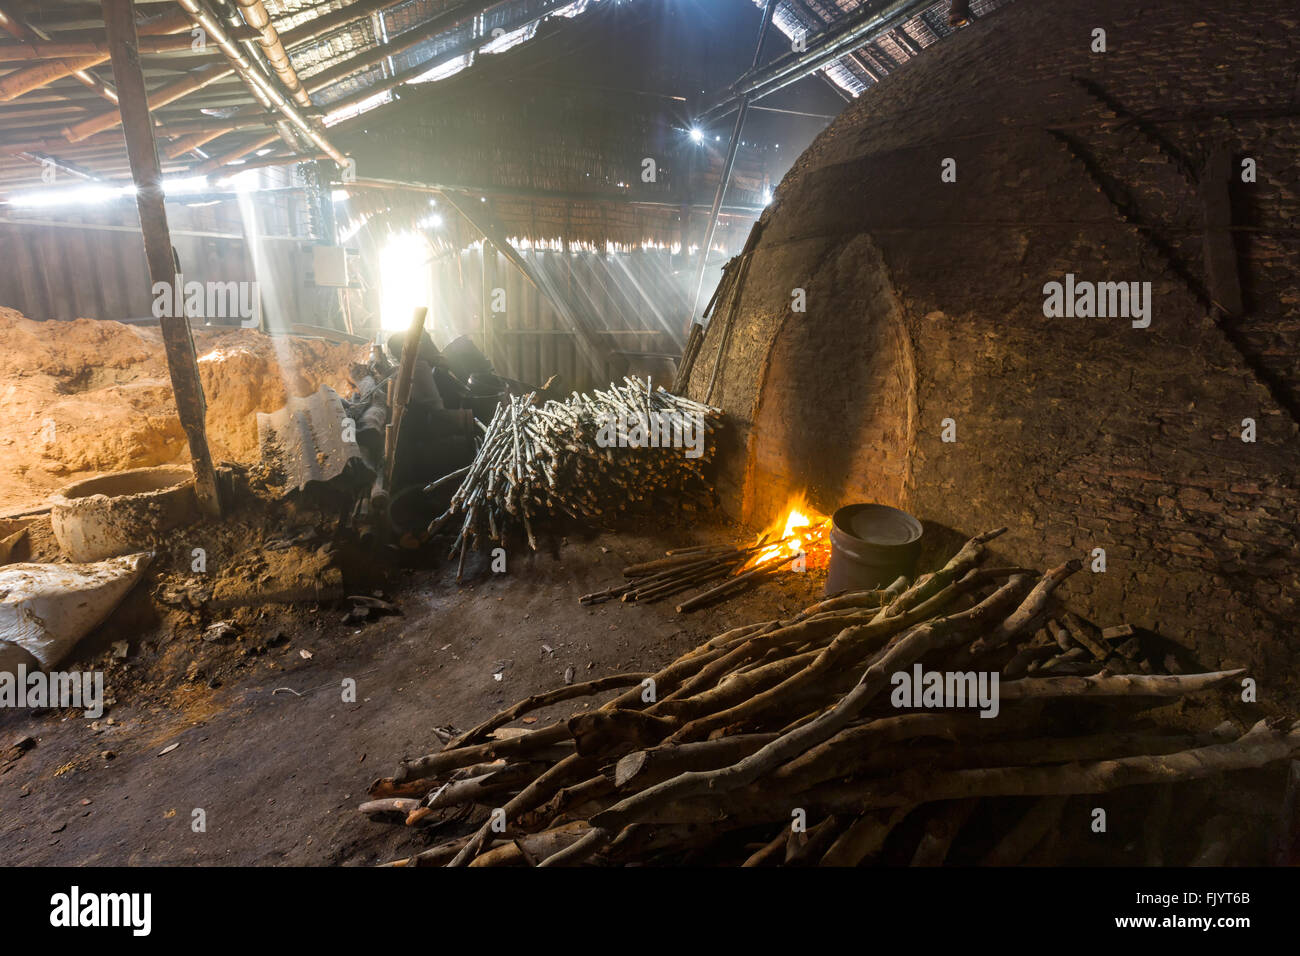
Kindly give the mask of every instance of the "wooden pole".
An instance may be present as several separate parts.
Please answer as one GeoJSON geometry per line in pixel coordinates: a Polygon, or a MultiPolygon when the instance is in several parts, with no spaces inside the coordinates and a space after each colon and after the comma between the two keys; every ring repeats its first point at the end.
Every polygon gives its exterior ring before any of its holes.
{"type": "Polygon", "coordinates": [[[394,384],[391,406],[391,428],[392,442],[387,450],[385,466],[385,472],[389,489],[391,484],[402,420],[410,396],[415,364],[420,350],[422,334],[428,308],[421,306],[415,309],[404,343],[397,379],[394,384]]]}
{"type": "MultiPolygon", "coordinates": [[[[144,79],[139,60],[133,0],[101,0],[127,150],[135,188],[144,246],[152,284],[165,283],[165,289],[174,290],[177,272],[165,209],[162,175],[154,139],[144,79]]],[[[205,403],[191,330],[186,315],[164,315],[160,320],[166,355],[179,417],[189,443],[199,509],[208,516],[219,516],[221,511],[216,476],[205,433],[205,403]]]]}
{"type": "MultiPolygon", "coordinates": [[[[742,94],[720,177],[707,223],[697,265],[691,305],[691,313],[688,317],[687,328],[698,320],[696,314],[704,283],[709,253],[715,233],[722,202],[729,184],[749,104],[749,96],[742,94]]],[[[776,0],[766,0],[763,10],[762,20],[750,71],[757,69],[775,11],[776,0]]],[[[687,238],[684,233],[682,242],[686,244],[687,238]]]]}

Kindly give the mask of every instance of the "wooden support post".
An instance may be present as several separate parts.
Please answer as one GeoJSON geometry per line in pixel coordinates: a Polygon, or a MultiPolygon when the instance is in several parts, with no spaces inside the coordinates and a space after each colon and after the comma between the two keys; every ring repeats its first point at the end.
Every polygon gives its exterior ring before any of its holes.
{"type": "Polygon", "coordinates": [[[1204,248],[1209,294],[1214,304],[1228,317],[1238,318],[1245,312],[1232,229],[1232,216],[1230,186],[1233,173],[1233,156],[1227,146],[1219,145],[1212,149],[1201,174],[1200,187],[1204,220],[1204,248]]]}
{"type": "MultiPolygon", "coordinates": [[[[746,94],[740,97],[738,109],[718,185],[716,189],[699,254],[687,326],[697,321],[696,312],[702,292],[707,268],[708,255],[712,244],[723,199],[729,184],[749,104],[750,97],[746,94]]],[[[762,16],[762,21],[752,61],[751,72],[757,68],[776,8],[776,0],[765,0],[762,16]]],[[[685,233],[682,242],[686,243],[685,233]]]]}
{"type": "MultiPolygon", "coordinates": [[[[164,283],[169,291],[175,286],[177,273],[166,215],[161,170],[155,144],[144,79],[139,60],[133,0],[101,0],[128,156],[133,178],[147,261],[152,284],[164,283]]],[[[221,509],[215,472],[205,435],[205,403],[189,321],[184,314],[161,317],[160,321],[168,365],[179,417],[188,439],[200,511],[209,516],[219,516],[221,509]]]]}
{"type": "Polygon", "coordinates": [[[391,413],[391,443],[386,450],[385,473],[387,487],[391,490],[393,473],[402,422],[411,391],[415,365],[421,348],[421,339],[428,308],[421,306],[415,309],[404,343],[397,377],[394,383],[390,405],[391,413]]]}
{"type": "Polygon", "coordinates": [[[481,321],[480,346],[485,356],[492,362],[492,325],[493,321],[491,309],[493,295],[488,269],[489,256],[495,259],[495,252],[492,248],[490,241],[484,238],[481,243],[481,321]]]}

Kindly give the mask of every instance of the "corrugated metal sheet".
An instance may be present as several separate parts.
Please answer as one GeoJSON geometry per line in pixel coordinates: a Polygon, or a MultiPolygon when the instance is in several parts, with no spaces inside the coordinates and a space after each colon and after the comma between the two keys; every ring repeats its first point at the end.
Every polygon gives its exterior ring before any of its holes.
{"type": "MultiPolygon", "coordinates": [[[[12,210],[11,217],[0,221],[0,306],[16,309],[33,320],[88,318],[120,320],[151,318],[153,297],[134,201],[125,200],[94,209],[47,211],[12,210]]],[[[288,217],[287,201],[257,203],[255,234],[265,237],[257,243],[258,269],[245,237],[243,216],[235,202],[196,208],[168,204],[172,239],[186,282],[259,281],[265,315],[272,323],[305,322],[321,325],[320,303],[304,284],[305,262],[312,240],[287,235],[288,217]]]]}
{"type": "Polygon", "coordinates": [[[302,491],[311,483],[329,483],[344,476],[343,482],[360,488],[373,479],[373,472],[363,459],[360,448],[355,441],[345,441],[343,404],[337,393],[326,385],[314,394],[303,398],[291,397],[287,406],[273,413],[257,413],[259,444],[263,460],[276,462],[286,476],[285,489],[302,491]]]}

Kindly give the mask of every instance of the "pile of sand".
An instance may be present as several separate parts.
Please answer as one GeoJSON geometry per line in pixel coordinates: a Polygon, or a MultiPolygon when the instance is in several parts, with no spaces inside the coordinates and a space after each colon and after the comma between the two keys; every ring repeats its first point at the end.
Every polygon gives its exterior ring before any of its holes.
{"type": "MultiPolygon", "coordinates": [[[[174,407],[160,329],[96,320],[36,322],[10,309],[0,308],[0,513],[40,505],[52,490],[85,476],[122,469],[188,461],[188,447],[174,407]]],[[[285,405],[287,395],[306,396],[324,384],[344,392],[348,363],[360,356],[358,347],[295,337],[269,337],[255,330],[195,330],[195,342],[207,405],[208,438],[214,459],[250,462],[257,459],[256,412],[271,412],[285,405]]]]}

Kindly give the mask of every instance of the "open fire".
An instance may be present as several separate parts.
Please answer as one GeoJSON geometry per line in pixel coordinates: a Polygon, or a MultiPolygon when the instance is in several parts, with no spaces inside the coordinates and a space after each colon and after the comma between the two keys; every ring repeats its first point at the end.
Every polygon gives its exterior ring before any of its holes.
{"type": "Polygon", "coordinates": [[[831,518],[811,507],[802,493],[790,500],[781,517],[768,526],[755,542],[756,547],[764,545],[745,562],[739,571],[747,571],[783,556],[792,560],[803,554],[805,558],[805,569],[824,568],[829,560],[831,518]]]}
{"type": "Polygon", "coordinates": [[[825,567],[829,564],[831,519],[810,506],[801,494],[790,500],[783,513],[749,546],[701,545],[670,550],[661,558],[627,566],[623,571],[626,581],[582,596],[580,602],[588,605],[615,599],[625,602],[649,603],[687,591],[699,591],[694,596],[678,599],[677,611],[685,612],[732,597],[776,575],[825,567]]]}

